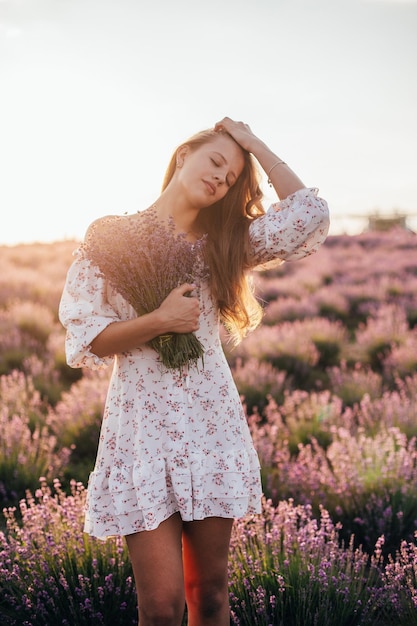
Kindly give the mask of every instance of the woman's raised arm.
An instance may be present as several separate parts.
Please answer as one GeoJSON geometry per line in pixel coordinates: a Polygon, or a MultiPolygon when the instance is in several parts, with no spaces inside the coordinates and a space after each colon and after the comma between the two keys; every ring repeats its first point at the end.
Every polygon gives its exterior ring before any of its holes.
{"type": "Polygon", "coordinates": [[[274,188],[280,200],[285,198],[289,195],[305,187],[303,183],[300,179],[282,159],[269,149],[270,148],[253,133],[248,125],[242,122],[237,122],[226,117],[215,125],[215,130],[227,132],[243,149],[251,153],[257,160],[268,177],[268,181],[274,188]]]}

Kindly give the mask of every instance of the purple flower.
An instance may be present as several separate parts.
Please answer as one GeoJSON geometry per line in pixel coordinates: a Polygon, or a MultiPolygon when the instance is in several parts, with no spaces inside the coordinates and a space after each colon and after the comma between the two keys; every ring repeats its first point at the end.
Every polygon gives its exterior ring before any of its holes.
{"type": "MultiPolygon", "coordinates": [[[[164,224],[156,219],[155,210],[152,208],[138,215],[137,219],[115,216],[106,219],[94,225],[83,247],[84,255],[97,267],[110,284],[135,310],[138,315],[155,311],[173,289],[184,283],[198,283],[208,275],[203,255],[205,236],[193,244],[188,241],[185,234],[176,234],[173,219],[164,224]]],[[[148,344],[158,352],[164,365],[171,369],[181,368],[186,365],[196,363],[203,355],[203,346],[193,333],[180,334],[171,333],[154,338],[148,344]]]]}

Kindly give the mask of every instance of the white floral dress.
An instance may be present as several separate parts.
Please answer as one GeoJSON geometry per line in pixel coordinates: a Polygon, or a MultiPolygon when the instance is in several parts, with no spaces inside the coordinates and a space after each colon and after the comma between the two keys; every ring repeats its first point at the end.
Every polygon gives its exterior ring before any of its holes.
{"type": "MultiPolygon", "coordinates": [[[[155,351],[146,345],[108,358],[99,358],[90,351],[91,342],[110,323],[135,317],[134,309],[111,287],[93,264],[79,252],[69,270],[60,305],[60,319],[67,331],[66,347],[69,366],[99,368],[114,363],[105,407],[95,467],[89,478],[85,531],[96,537],[131,534],[138,531],[154,529],[175,512],[179,512],[184,521],[199,520],[213,516],[237,518],[249,513],[260,513],[261,487],[259,465],[239,396],[223,351],[219,335],[219,315],[210,295],[207,282],[201,283],[199,291],[201,313],[198,337],[204,346],[204,364],[179,371],[163,368],[155,351]]],[[[270,207],[266,214],[250,224],[250,238],[254,266],[276,259],[298,259],[314,252],[326,238],[328,227],[327,203],[318,197],[316,189],[303,189],[270,207]]]]}

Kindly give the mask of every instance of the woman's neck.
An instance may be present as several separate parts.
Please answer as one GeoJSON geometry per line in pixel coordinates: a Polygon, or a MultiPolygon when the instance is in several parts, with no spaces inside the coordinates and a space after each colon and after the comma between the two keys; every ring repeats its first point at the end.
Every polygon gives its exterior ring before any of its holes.
{"type": "Polygon", "coordinates": [[[175,198],[172,194],[163,192],[153,205],[159,218],[163,220],[173,219],[177,231],[185,233],[191,241],[200,237],[203,233],[197,232],[196,225],[196,220],[200,211],[177,196],[175,198]]]}

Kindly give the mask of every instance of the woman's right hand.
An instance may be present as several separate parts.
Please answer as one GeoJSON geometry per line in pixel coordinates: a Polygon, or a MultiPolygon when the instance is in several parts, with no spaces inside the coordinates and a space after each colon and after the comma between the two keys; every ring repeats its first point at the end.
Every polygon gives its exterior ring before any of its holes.
{"type": "Polygon", "coordinates": [[[198,330],[199,326],[200,307],[198,298],[190,294],[197,287],[193,284],[185,283],[174,289],[170,293],[165,299],[157,310],[162,325],[166,330],[163,332],[189,333],[198,330]]]}
{"type": "Polygon", "coordinates": [[[129,320],[110,323],[91,343],[91,351],[101,358],[111,355],[131,350],[146,343],[157,336],[174,332],[179,333],[188,333],[198,330],[200,310],[198,297],[187,295],[197,287],[192,284],[183,284],[173,290],[156,310],[129,320]]]}

